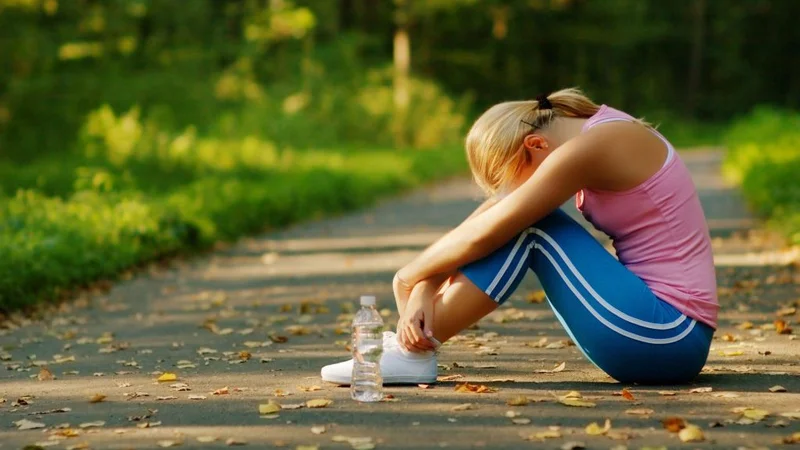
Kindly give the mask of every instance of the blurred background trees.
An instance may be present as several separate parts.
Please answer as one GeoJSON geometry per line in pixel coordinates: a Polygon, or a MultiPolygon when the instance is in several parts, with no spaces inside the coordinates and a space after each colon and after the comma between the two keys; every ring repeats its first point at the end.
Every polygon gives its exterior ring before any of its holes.
{"type": "Polygon", "coordinates": [[[88,114],[106,104],[119,115],[136,107],[141,120],[156,122],[160,128],[182,130],[191,127],[200,135],[260,135],[278,145],[298,148],[343,145],[429,147],[459,141],[470,119],[492,103],[508,99],[529,98],[540,92],[579,85],[596,99],[661,122],[722,122],[750,110],[756,103],[796,108],[800,103],[800,62],[796,49],[800,36],[795,20],[800,16],[800,1],[785,0],[265,0],[0,0],[0,156],[17,161],[73,150],[88,114]]]}

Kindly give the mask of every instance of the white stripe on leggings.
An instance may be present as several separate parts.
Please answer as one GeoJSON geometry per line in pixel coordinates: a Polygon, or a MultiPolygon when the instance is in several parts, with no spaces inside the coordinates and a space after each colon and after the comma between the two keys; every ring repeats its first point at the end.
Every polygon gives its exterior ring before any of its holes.
{"type": "Polygon", "coordinates": [[[489,286],[485,291],[490,297],[495,298],[491,293],[500,281],[502,277],[505,273],[519,249],[522,245],[526,237],[532,233],[532,229],[528,229],[521,233],[514,247],[501,268],[492,282],[489,286]]]}
{"type": "Polygon", "coordinates": [[[664,324],[654,323],[641,320],[631,316],[617,309],[598,294],[576,268],[565,252],[552,237],[542,230],[537,228],[531,228],[530,230],[543,238],[552,246],[584,288],[606,309],[618,317],[630,323],[646,328],[656,330],[667,330],[675,328],[687,319],[686,315],[682,315],[672,322],[664,324]]]}
{"type": "Polygon", "coordinates": [[[668,338],[651,338],[643,336],[621,329],[604,318],[595,310],[591,306],[575,287],[566,275],[553,257],[546,249],[539,245],[535,245],[552,264],[563,280],[572,292],[595,318],[610,329],[623,336],[645,343],[662,345],[677,342],[684,338],[691,332],[697,322],[693,319],[686,329],[678,335],[668,338]]]}

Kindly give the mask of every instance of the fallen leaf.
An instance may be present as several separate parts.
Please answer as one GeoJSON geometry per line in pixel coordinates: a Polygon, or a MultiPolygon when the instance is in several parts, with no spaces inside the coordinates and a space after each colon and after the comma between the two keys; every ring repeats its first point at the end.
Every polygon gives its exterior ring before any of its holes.
{"type": "Polygon", "coordinates": [[[578,407],[594,407],[597,405],[595,403],[584,400],[579,392],[575,391],[571,391],[565,395],[558,398],[559,403],[567,406],[578,407]]]}
{"type": "Polygon", "coordinates": [[[38,375],[37,378],[40,381],[51,381],[55,379],[55,378],[51,371],[45,366],[41,367],[38,375]]]}
{"type": "Polygon", "coordinates": [[[162,440],[157,442],[157,446],[164,448],[170,447],[181,446],[182,445],[182,441],[172,440],[162,440]]]}
{"type": "Polygon", "coordinates": [[[567,442],[560,447],[561,450],[581,450],[585,449],[585,443],[581,442],[569,441],[571,442],[567,442]]]}
{"type": "Polygon", "coordinates": [[[563,363],[558,364],[552,369],[538,369],[533,372],[537,373],[556,373],[564,371],[566,364],[565,362],[561,362],[563,363]]]}
{"type": "Polygon", "coordinates": [[[792,306],[788,306],[780,309],[775,313],[779,316],[791,316],[795,314],[797,310],[796,307],[792,306]]]}
{"type": "Polygon", "coordinates": [[[713,388],[711,387],[702,387],[698,388],[695,388],[690,390],[689,393],[705,393],[712,392],[713,388]]]}
{"type": "Polygon", "coordinates": [[[522,414],[521,413],[511,410],[507,410],[504,415],[508,418],[513,418],[518,417],[522,414]]]}
{"type": "Polygon", "coordinates": [[[781,319],[779,319],[774,321],[774,323],[775,329],[778,334],[792,334],[792,329],[788,326],[787,322],[781,319]]]}
{"type": "Polygon", "coordinates": [[[549,430],[538,432],[529,436],[524,439],[529,440],[538,440],[555,439],[563,437],[559,430],[555,430],[549,429],[549,430]]]}
{"type": "Polygon", "coordinates": [[[796,432],[789,436],[782,438],[780,442],[784,444],[793,444],[800,443],[800,432],[796,432]]]}
{"type": "Polygon", "coordinates": [[[238,446],[247,445],[246,441],[241,440],[241,439],[232,438],[228,438],[225,442],[227,446],[238,446]]]}
{"type": "Polygon", "coordinates": [[[774,393],[787,392],[787,389],[782,386],[778,385],[776,385],[769,388],[769,391],[774,393]]]}
{"type": "Polygon", "coordinates": [[[160,376],[158,377],[157,381],[160,382],[169,382],[176,381],[178,376],[174,373],[165,372],[160,376]]]}
{"type": "Polygon", "coordinates": [[[90,422],[82,423],[78,426],[83,429],[89,428],[102,427],[105,425],[105,421],[93,421],[95,422],[90,422]]]}
{"type": "Polygon", "coordinates": [[[544,302],[546,295],[544,291],[542,290],[535,290],[537,291],[532,291],[527,294],[526,296],[526,300],[530,303],[536,303],[536,304],[544,302]]]}
{"type": "Polygon", "coordinates": [[[271,334],[267,335],[271,341],[275,343],[285,343],[288,341],[288,337],[279,335],[271,334]]]}
{"type": "Polygon", "coordinates": [[[46,424],[41,422],[37,422],[26,419],[21,419],[21,420],[13,422],[17,427],[18,430],[28,430],[41,428],[45,428],[46,424]]]}
{"type": "Polygon", "coordinates": [[[427,384],[418,384],[418,387],[421,389],[431,389],[431,385],[427,384]]]}
{"type": "Polygon", "coordinates": [[[64,413],[72,411],[71,408],[67,407],[61,407],[63,408],[59,408],[48,410],[42,411],[29,413],[28,415],[42,415],[58,413],[64,413]]]}
{"type": "Polygon", "coordinates": [[[676,433],[685,428],[686,424],[685,420],[679,417],[672,416],[662,420],[662,424],[664,428],[671,432],[676,433]]]}
{"type": "MultiPolygon", "coordinates": [[[[626,441],[636,437],[636,434],[631,431],[619,430],[610,430],[604,435],[609,438],[615,440],[622,440],[626,441]]],[[[613,447],[609,450],[614,450],[615,447],[613,447]]]]}
{"type": "Polygon", "coordinates": [[[740,396],[738,393],[730,392],[718,392],[712,394],[713,397],[722,398],[736,398],[740,396]]]}
{"type": "Polygon", "coordinates": [[[96,393],[89,399],[89,403],[98,403],[104,401],[107,395],[96,393]]]}
{"type": "Polygon", "coordinates": [[[333,403],[333,401],[328,399],[313,399],[306,402],[306,406],[309,408],[323,408],[328,406],[333,403]]]}
{"type": "Polygon", "coordinates": [[[780,416],[792,419],[799,420],[800,420],[800,411],[796,411],[798,412],[788,412],[779,414],[780,416]]]}
{"type": "Polygon", "coordinates": [[[742,330],[748,330],[753,328],[754,326],[754,324],[752,322],[746,321],[736,326],[737,329],[742,330]]]}
{"type": "Polygon", "coordinates": [[[676,396],[677,394],[677,392],[673,391],[658,391],[658,394],[662,396],[676,396]]]}
{"type": "Polygon", "coordinates": [[[631,401],[635,401],[635,398],[626,387],[621,390],[621,396],[627,400],[631,401]]]}
{"type": "Polygon", "coordinates": [[[258,408],[260,415],[273,414],[278,412],[282,409],[281,405],[273,401],[269,401],[268,403],[264,404],[260,404],[258,408]]]}
{"type": "Polygon", "coordinates": [[[531,420],[528,418],[515,418],[511,420],[512,422],[513,423],[519,425],[526,425],[531,423],[531,420]]]}
{"type": "Polygon", "coordinates": [[[737,356],[741,356],[745,353],[741,350],[725,350],[720,352],[721,357],[722,356],[730,357],[737,356]]]}
{"type": "Polygon", "coordinates": [[[705,440],[702,430],[698,427],[689,423],[686,427],[679,431],[679,439],[683,442],[697,442],[705,440]]]}
{"type": "Polygon", "coordinates": [[[171,396],[157,396],[156,399],[158,401],[163,401],[174,400],[178,398],[178,397],[169,395],[171,396]]]}
{"type": "Polygon", "coordinates": [[[218,440],[218,438],[213,436],[199,436],[195,439],[199,442],[203,443],[207,443],[214,442],[218,440]]]}
{"type": "Polygon", "coordinates": [[[326,432],[327,430],[326,426],[322,425],[316,425],[311,427],[311,432],[316,435],[322,434],[326,432]]]}
{"type": "Polygon", "coordinates": [[[465,404],[460,404],[455,406],[451,408],[451,411],[462,411],[474,409],[474,405],[471,403],[463,403],[465,404]]]}
{"type": "Polygon", "coordinates": [[[297,390],[298,389],[305,392],[311,392],[318,391],[322,389],[321,387],[316,385],[311,385],[313,386],[297,386],[297,390]]]}
{"type": "Polygon", "coordinates": [[[569,345],[566,341],[562,340],[558,341],[547,344],[544,348],[547,349],[560,349],[565,348],[569,345]]]}
{"type": "Polygon", "coordinates": [[[295,447],[295,450],[319,450],[319,446],[317,445],[299,445],[295,447]]]}
{"type": "Polygon", "coordinates": [[[650,415],[654,413],[654,410],[646,408],[640,408],[638,409],[629,409],[625,411],[626,414],[635,415],[650,415]]]}
{"type": "Polygon", "coordinates": [[[611,421],[607,418],[603,427],[601,427],[594,421],[585,428],[585,432],[590,435],[603,435],[607,433],[611,428],[611,421]]]}
{"type": "Polygon", "coordinates": [[[283,404],[281,405],[281,409],[288,410],[292,410],[299,409],[305,406],[305,404],[301,403],[297,403],[299,404],[283,404]]]}
{"type": "Polygon", "coordinates": [[[726,333],[721,336],[721,338],[722,340],[728,342],[734,342],[737,340],[736,336],[733,335],[729,333],[726,333]]]}
{"type": "Polygon", "coordinates": [[[229,390],[227,386],[216,390],[212,392],[212,395],[225,395],[229,394],[229,390]]]}
{"type": "Polygon", "coordinates": [[[732,410],[734,413],[741,414],[742,418],[750,419],[756,422],[763,420],[763,419],[771,414],[768,411],[760,409],[749,407],[739,407],[732,410]]]}
{"type": "Polygon", "coordinates": [[[526,396],[520,395],[510,398],[506,401],[506,404],[510,406],[525,406],[529,404],[529,400],[526,396]]]}
{"type": "Polygon", "coordinates": [[[457,392],[466,393],[493,393],[497,391],[496,389],[483,385],[478,385],[465,382],[465,383],[457,385],[454,390],[457,392]]]}
{"type": "Polygon", "coordinates": [[[189,395],[187,398],[190,400],[205,400],[207,397],[203,395],[189,395]]]}

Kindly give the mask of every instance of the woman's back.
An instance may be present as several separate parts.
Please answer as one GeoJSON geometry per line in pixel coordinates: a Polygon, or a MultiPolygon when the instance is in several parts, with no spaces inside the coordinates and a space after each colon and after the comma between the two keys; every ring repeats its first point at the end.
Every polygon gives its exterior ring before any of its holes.
{"type": "MultiPolygon", "coordinates": [[[[654,134],[662,140],[669,150],[666,161],[659,171],[639,185],[626,191],[614,192],[585,189],[577,194],[577,207],[593,225],[611,237],[619,259],[626,267],[642,279],[656,295],[690,317],[716,328],[718,306],[715,276],[710,238],[706,221],[695,187],[688,170],[669,142],[662,136],[653,130],[654,134]]],[[[604,105],[584,125],[584,131],[600,124],[616,121],[636,121],[633,117],[604,105]]]]}

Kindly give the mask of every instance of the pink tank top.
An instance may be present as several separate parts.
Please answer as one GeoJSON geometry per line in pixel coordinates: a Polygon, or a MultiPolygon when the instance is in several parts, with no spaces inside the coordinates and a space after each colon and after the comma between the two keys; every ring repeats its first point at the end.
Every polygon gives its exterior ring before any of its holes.
{"type": "MultiPolygon", "coordinates": [[[[709,231],[702,207],[689,171],[670,143],[660,134],[653,129],[654,134],[664,142],[668,150],[668,155],[662,168],[642,184],[625,191],[613,192],[584,189],[577,194],[576,206],[590,223],[611,237],[618,258],[625,266],[644,281],[655,294],[687,316],[716,328],[718,307],[716,280],[709,231]]],[[[602,123],[617,121],[634,121],[633,116],[603,105],[597,113],[586,121],[582,131],[602,123]]]]}

